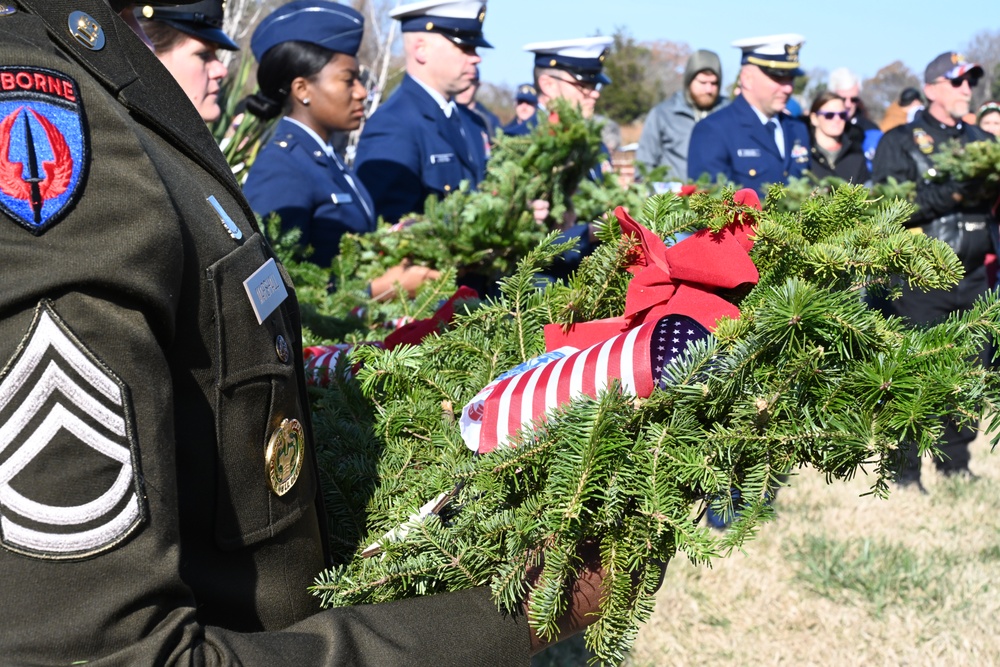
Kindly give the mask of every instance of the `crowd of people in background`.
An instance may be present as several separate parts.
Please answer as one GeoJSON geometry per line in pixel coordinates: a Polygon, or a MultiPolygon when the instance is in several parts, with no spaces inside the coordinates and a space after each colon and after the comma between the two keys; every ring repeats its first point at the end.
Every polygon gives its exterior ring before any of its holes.
{"type": "MultiPolygon", "coordinates": [[[[556,98],[578,106],[585,118],[592,118],[603,86],[614,85],[603,69],[614,40],[607,37],[564,39],[524,45],[535,58],[532,81],[516,87],[513,120],[506,125],[479,101],[481,49],[491,48],[483,33],[486,3],[475,0],[433,0],[402,5],[391,12],[402,30],[406,72],[400,85],[370,118],[364,119],[364,94],[356,54],[361,37],[360,18],[346,12],[324,23],[325,34],[298,24],[301,35],[265,19],[255,31],[250,47],[258,63],[259,91],[247,100],[248,111],[267,119],[280,117],[244,185],[250,204],[261,217],[277,213],[284,228],[300,228],[318,263],[327,265],[336,254],[343,233],[373,231],[378,217],[394,223],[421,212],[428,196],[446,197],[464,182],[474,188],[484,176],[494,143],[500,135],[522,136],[531,132],[556,98]],[[333,136],[362,128],[352,169],[333,146],[333,136]]],[[[833,178],[870,186],[892,180],[915,183],[917,210],[910,222],[911,229],[948,241],[966,266],[967,275],[959,287],[941,294],[911,293],[883,307],[914,322],[930,322],[969,305],[987,286],[984,260],[996,250],[989,229],[996,229],[989,203],[977,198],[976,185],[928,180],[929,159],[946,141],[983,141],[1000,134],[1000,104],[991,101],[971,110],[972,91],[984,74],[982,67],[949,50],[928,64],[922,88],[904,87],[876,125],[862,103],[862,78],[847,68],[835,68],[812,99],[796,101],[793,92],[805,38],[798,34],[780,34],[736,40],[741,59],[732,95],[723,93],[723,61],[714,51],[696,50],[686,61],[680,90],[647,112],[634,160],[648,171],[665,168],[666,180],[650,184],[656,192],[679,191],[684,183],[717,177],[765,196],[769,185],[797,178],[833,178]]],[[[218,118],[218,84],[226,72],[214,51],[238,47],[221,29],[223,6],[220,0],[205,0],[184,8],[146,7],[137,15],[160,57],[206,122],[218,118]]],[[[569,213],[555,225],[578,244],[553,269],[552,278],[566,277],[597,242],[590,225],[569,213]]],[[[396,284],[411,292],[437,273],[403,263],[370,285],[374,296],[390,294],[396,284]]],[[[966,450],[972,432],[947,432],[949,462],[941,470],[968,474],[966,450]]],[[[598,182],[612,169],[608,158],[592,166],[590,178],[598,182]]],[[[533,201],[532,212],[540,224],[549,216],[549,202],[533,201]]],[[[911,460],[900,481],[919,485],[919,471],[911,460]]],[[[317,3],[297,0],[283,10],[308,9],[317,3]]]]}

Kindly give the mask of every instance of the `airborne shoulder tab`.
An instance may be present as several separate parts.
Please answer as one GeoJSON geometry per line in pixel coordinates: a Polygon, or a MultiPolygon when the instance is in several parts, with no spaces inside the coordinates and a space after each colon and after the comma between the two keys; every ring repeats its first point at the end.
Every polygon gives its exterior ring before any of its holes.
{"type": "Polygon", "coordinates": [[[41,234],[65,217],[72,209],[82,192],[90,157],[88,129],[76,82],[67,75],[57,71],[33,67],[0,66],[0,211],[36,236],[41,234]]]}

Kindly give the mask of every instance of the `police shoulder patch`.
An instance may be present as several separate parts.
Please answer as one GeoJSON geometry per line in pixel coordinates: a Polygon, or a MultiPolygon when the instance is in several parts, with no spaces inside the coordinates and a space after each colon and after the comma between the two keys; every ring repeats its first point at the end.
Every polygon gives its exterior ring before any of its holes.
{"type": "Polygon", "coordinates": [[[47,300],[38,304],[33,320],[21,344],[0,375],[0,548],[43,559],[78,559],[94,556],[120,544],[145,521],[146,515],[129,391],[125,384],[76,338],[47,300]]]}
{"type": "Polygon", "coordinates": [[[41,68],[5,66],[0,68],[0,210],[33,234],[40,235],[64,217],[72,208],[82,191],[89,163],[89,136],[78,87],[74,80],[61,72],[41,68]]]}

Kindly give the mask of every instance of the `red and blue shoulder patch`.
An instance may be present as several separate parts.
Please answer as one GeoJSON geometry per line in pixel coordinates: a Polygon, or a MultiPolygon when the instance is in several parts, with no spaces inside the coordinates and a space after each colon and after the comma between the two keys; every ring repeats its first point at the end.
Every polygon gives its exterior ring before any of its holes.
{"type": "Polygon", "coordinates": [[[65,74],[52,70],[32,67],[0,66],[0,210],[33,234],[40,235],[59,221],[70,211],[82,192],[90,159],[88,130],[77,83],[65,74]]]}

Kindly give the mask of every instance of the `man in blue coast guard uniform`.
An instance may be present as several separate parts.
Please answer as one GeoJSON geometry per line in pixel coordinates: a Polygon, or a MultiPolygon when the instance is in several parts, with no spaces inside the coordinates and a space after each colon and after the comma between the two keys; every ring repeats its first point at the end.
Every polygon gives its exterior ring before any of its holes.
{"type": "Polygon", "coordinates": [[[458,112],[453,97],[471,87],[480,60],[476,47],[493,48],[484,38],[482,30],[486,7],[486,0],[425,0],[396,7],[389,15],[401,22],[407,73],[399,87],[388,100],[366,123],[358,144],[355,169],[374,200],[376,214],[395,222],[408,213],[421,213],[428,195],[443,197],[458,188],[462,180],[476,185],[485,175],[486,155],[479,126],[466,114],[458,112]]]}
{"type": "MultiPolygon", "coordinates": [[[[555,99],[562,99],[577,105],[585,119],[591,118],[602,87],[612,82],[603,71],[603,66],[613,42],[613,37],[598,36],[581,38],[531,43],[522,48],[535,54],[534,78],[539,112],[546,112],[548,101],[555,99]]],[[[602,142],[603,161],[591,168],[589,174],[591,180],[600,181],[603,173],[610,170],[610,152],[602,142]]],[[[528,135],[538,122],[537,113],[524,122],[510,126],[510,136],[528,135]]]]}
{"type": "MultiPolygon", "coordinates": [[[[600,96],[600,88],[612,82],[603,72],[603,66],[613,41],[612,37],[599,36],[533,43],[523,46],[524,50],[535,54],[534,78],[538,111],[542,113],[547,112],[547,104],[553,99],[561,99],[578,106],[584,118],[593,118],[595,105],[600,96]]],[[[559,221],[564,234],[559,240],[577,239],[577,247],[565,253],[551,266],[546,274],[548,278],[566,278],[593,249],[596,242],[588,221],[578,225],[574,212],[568,211],[566,219],[559,221]]],[[[610,154],[602,142],[602,157],[599,163],[591,166],[587,176],[593,181],[602,181],[603,173],[611,171],[610,154]]],[[[538,113],[521,122],[509,127],[509,136],[529,135],[538,122],[538,113]]],[[[549,202],[537,201],[532,203],[535,218],[542,222],[549,216],[549,202]]]]}
{"type": "Polygon", "coordinates": [[[805,38],[794,33],[736,40],[732,45],[742,50],[742,65],[739,77],[741,93],[730,105],[707,117],[695,125],[689,146],[688,177],[694,181],[706,173],[713,179],[719,174],[738,185],[755,189],[762,198],[768,183],[787,183],[790,177],[800,177],[809,166],[809,139],[806,124],[783,112],[792,93],[794,78],[802,73],[799,67],[799,50],[805,38]]]}
{"type": "Polygon", "coordinates": [[[479,67],[477,65],[476,74],[471,86],[465,91],[455,96],[455,101],[461,111],[479,126],[484,135],[483,137],[487,155],[489,158],[489,148],[493,143],[497,130],[501,128],[501,123],[498,117],[488,108],[476,99],[477,93],[481,86],[479,67]]]}
{"type": "Polygon", "coordinates": [[[510,135],[518,135],[522,133],[516,127],[529,121],[537,122],[538,99],[537,95],[537,91],[534,85],[529,83],[525,83],[518,86],[515,97],[515,115],[511,122],[503,127],[503,133],[510,135]]]}

